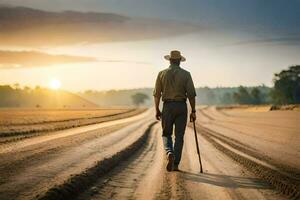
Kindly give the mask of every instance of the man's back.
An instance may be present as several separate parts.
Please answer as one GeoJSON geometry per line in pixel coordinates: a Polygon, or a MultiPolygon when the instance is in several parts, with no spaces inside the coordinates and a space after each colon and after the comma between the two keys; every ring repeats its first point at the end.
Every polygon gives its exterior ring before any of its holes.
{"type": "Polygon", "coordinates": [[[189,72],[176,65],[171,65],[170,67],[160,72],[159,73],[157,78],[154,92],[154,96],[158,96],[158,97],[162,96],[162,100],[165,101],[170,101],[168,100],[177,101],[185,101],[189,97],[195,96],[195,91],[193,83],[191,76],[189,72]]]}

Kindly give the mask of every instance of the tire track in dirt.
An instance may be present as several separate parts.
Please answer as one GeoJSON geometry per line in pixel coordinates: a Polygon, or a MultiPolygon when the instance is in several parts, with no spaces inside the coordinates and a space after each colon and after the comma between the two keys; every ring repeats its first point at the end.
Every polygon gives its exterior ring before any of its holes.
{"type": "Polygon", "coordinates": [[[178,172],[166,172],[163,174],[162,187],[158,194],[157,194],[155,199],[158,200],[188,200],[192,199],[190,196],[185,183],[183,176],[184,176],[182,173],[178,172]]]}
{"type": "MultiPolygon", "coordinates": [[[[296,179],[300,180],[300,170],[294,166],[291,166],[290,162],[286,163],[274,156],[274,154],[269,154],[271,153],[265,150],[269,149],[262,149],[266,151],[263,151],[258,149],[259,146],[252,145],[250,142],[242,141],[243,137],[239,135],[244,135],[248,137],[254,137],[253,135],[246,134],[238,129],[240,127],[236,127],[236,123],[232,122],[226,126],[218,123],[220,120],[218,119],[213,122],[213,126],[205,126],[202,122],[197,124],[201,124],[201,128],[203,131],[207,130],[208,134],[226,144],[231,146],[236,149],[244,153],[260,160],[279,169],[283,173],[296,179]],[[225,131],[230,130],[227,134],[223,134],[222,131],[225,131]],[[238,140],[233,138],[242,138],[238,140]],[[234,125],[234,128],[229,125],[234,125]],[[229,135],[233,134],[234,136],[229,135]]],[[[268,142],[272,144],[273,141],[268,140],[265,138],[255,137],[255,140],[251,140],[254,144],[255,141],[260,142],[268,142]]],[[[249,123],[248,125],[243,122],[246,127],[251,127],[253,132],[257,132],[257,127],[253,128],[249,123]]],[[[279,148],[284,148],[284,146],[276,146],[279,148]]],[[[296,154],[297,150],[296,148],[293,153],[296,154]]],[[[213,112],[221,112],[219,110],[213,112]]],[[[291,152],[286,152],[290,155],[291,152]]],[[[265,127],[258,127],[262,129],[265,127]]],[[[205,116],[200,115],[204,118],[205,116]]],[[[244,138],[246,140],[248,138],[244,138]]]]}
{"type": "Polygon", "coordinates": [[[102,200],[111,199],[109,200],[118,199],[148,199],[153,196],[156,189],[153,185],[148,183],[153,181],[156,182],[160,182],[155,178],[159,178],[159,176],[152,176],[156,173],[161,174],[161,152],[158,146],[160,142],[157,137],[157,130],[158,126],[154,125],[149,132],[148,135],[147,141],[142,145],[140,149],[135,152],[128,158],[124,161],[120,162],[117,166],[108,173],[102,177],[86,191],[76,199],[82,200],[93,199],[104,199],[102,200]],[[148,176],[150,172],[151,176],[148,176]]]}
{"type": "Polygon", "coordinates": [[[150,108],[149,110],[141,114],[131,117],[115,120],[105,122],[96,124],[79,127],[74,128],[65,130],[57,131],[52,132],[47,134],[32,138],[29,138],[25,140],[20,141],[16,141],[12,143],[5,144],[1,144],[0,147],[0,154],[7,153],[12,151],[15,152],[26,147],[53,140],[58,140],[56,139],[72,136],[86,132],[93,131],[98,129],[107,127],[115,125],[127,123],[137,121],[143,119],[148,116],[153,112],[150,108]]]}
{"type": "Polygon", "coordinates": [[[105,175],[99,178],[97,182],[91,186],[82,194],[76,199],[83,200],[102,200],[111,199],[109,200],[118,199],[157,199],[161,200],[174,199],[190,199],[190,198],[185,186],[182,174],[174,172],[166,172],[165,167],[166,158],[163,150],[161,134],[159,125],[155,125],[150,132],[147,143],[134,153],[125,161],[120,162],[117,167],[112,170],[105,175]]]}
{"type": "Polygon", "coordinates": [[[120,124],[104,128],[69,136],[70,137],[59,138],[54,141],[44,143],[40,144],[34,145],[34,147],[30,146],[22,149],[21,152],[12,152],[4,154],[1,154],[0,167],[0,178],[1,176],[0,184],[8,180],[11,176],[15,176],[23,170],[31,166],[41,163],[45,162],[51,158],[53,159],[61,154],[69,148],[75,148],[78,144],[82,144],[91,140],[101,137],[119,130],[131,124],[129,123],[123,123],[125,124],[120,124]]]}
{"type": "MultiPolygon", "coordinates": [[[[220,140],[228,145],[232,148],[242,152],[246,154],[253,154],[248,150],[239,146],[235,145],[235,144],[223,139],[220,137],[216,137],[209,129],[202,127],[201,128],[198,124],[197,128],[203,137],[208,141],[216,148],[231,158],[235,161],[239,163],[251,172],[252,172],[275,187],[275,188],[283,194],[288,196],[290,198],[295,199],[300,198],[300,187],[299,180],[292,177],[294,176],[284,174],[280,171],[276,170],[276,168],[270,167],[260,162],[255,161],[255,160],[245,156],[241,153],[237,153],[237,152],[223,145],[216,140],[220,140]]],[[[258,155],[256,155],[259,159],[265,161],[258,155]]]]}
{"type": "MultiPolygon", "coordinates": [[[[80,134],[71,134],[74,136],[79,137],[78,143],[74,142],[74,147],[68,148],[62,151],[53,152],[53,156],[51,155],[47,158],[47,154],[39,160],[32,163],[28,162],[28,166],[24,163],[25,167],[24,169],[10,177],[3,183],[1,183],[0,192],[0,199],[32,199],[37,195],[43,193],[55,185],[60,185],[72,174],[77,174],[94,165],[96,161],[112,156],[115,153],[127,147],[130,143],[135,141],[139,135],[141,135],[151,121],[147,115],[144,118],[116,131],[100,137],[93,138],[83,143],[80,142],[80,134]]],[[[57,139],[53,139],[46,142],[56,143],[57,139]]],[[[45,143],[37,143],[40,145],[45,145],[45,143]]],[[[22,152],[22,148],[19,148],[20,152],[22,152]]],[[[60,139],[64,138],[67,139],[66,137],[60,137],[60,139]]],[[[69,142],[72,142],[72,136],[69,142]]]]}
{"type": "Polygon", "coordinates": [[[200,173],[200,170],[194,138],[194,134],[191,128],[187,128],[185,139],[185,143],[182,162],[180,166],[182,176],[187,191],[192,199],[209,199],[236,200],[245,199],[249,200],[256,199],[275,199],[287,199],[283,196],[276,194],[268,183],[259,179],[252,174],[247,172],[238,164],[234,162],[226,155],[217,149],[201,135],[199,135],[198,140],[201,154],[204,173],[200,173]]]}
{"type": "Polygon", "coordinates": [[[293,127],[278,125],[273,123],[267,123],[262,120],[257,120],[254,122],[250,120],[253,120],[253,117],[249,116],[245,116],[241,117],[233,115],[231,115],[215,107],[210,107],[207,109],[198,109],[201,115],[213,121],[219,125],[220,126],[230,129],[230,127],[226,126],[224,126],[224,124],[231,125],[233,124],[238,125],[242,127],[249,127],[258,126],[261,128],[269,127],[273,128],[275,127],[279,128],[283,128],[287,130],[293,129],[293,127]],[[235,119],[239,118],[238,119],[238,120],[235,119]]]}
{"type": "MultiPolygon", "coordinates": [[[[9,124],[9,125],[20,126],[28,126],[32,125],[43,124],[59,122],[69,122],[77,120],[93,119],[97,119],[106,117],[110,117],[129,113],[134,112],[135,112],[139,113],[137,109],[130,109],[126,110],[126,109],[122,112],[121,112],[110,114],[98,116],[88,117],[77,117],[68,119],[64,119],[56,120],[55,119],[36,122],[32,122],[16,123],[9,124]]],[[[85,109],[85,111],[89,111],[88,109],[85,109]]],[[[90,111],[94,111],[93,109],[90,109],[90,111]]],[[[143,112],[142,108],[140,111],[141,112],[143,112]]],[[[111,109],[106,109],[109,110],[111,109]]],[[[4,124],[6,124],[5,122],[4,124]]]]}
{"type": "MultiPolygon", "coordinates": [[[[42,200],[67,199],[72,199],[76,198],[79,194],[83,192],[91,186],[96,183],[97,185],[97,180],[105,174],[112,170],[114,168],[119,166],[121,161],[126,159],[140,149],[145,142],[146,142],[148,138],[152,128],[155,123],[151,123],[148,127],[146,131],[136,140],[124,149],[118,152],[112,156],[103,160],[97,162],[93,167],[89,168],[82,173],[74,176],[69,179],[61,185],[52,188],[42,196],[38,198],[42,200]]],[[[104,181],[106,187],[110,181],[109,180],[104,181]]],[[[105,191],[107,195],[116,194],[105,191]]],[[[94,191],[94,186],[91,190],[94,191]]],[[[150,147],[150,149],[154,146],[150,147]]]]}
{"type": "Polygon", "coordinates": [[[287,165],[282,164],[275,161],[273,159],[259,151],[258,150],[251,147],[250,146],[232,138],[226,136],[222,134],[207,128],[198,125],[202,131],[214,138],[240,151],[265,163],[272,166],[277,169],[280,169],[280,173],[281,172],[286,175],[291,177],[291,178],[296,180],[300,180],[300,170],[287,165]]]}
{"type": "Polygon", "coordinates": [[[155,125],[149,135],[148,142],[128,159],[118,164],[118,166],[103,177],[100,178],[99,181],[78,197],[79,200],[104,200],[108,199],[112,200],[117,199],[157,199],[161,200],[170,199],[187,199],[188,193],[187,195],[183,181],[179,173],[170,173],[165,171],[165,159],[160,130],[159,125],[155,125]]]}
{"type": "Polygon", "coordinates": [[[137,115],[145,111],[144,110],[132,109],[127,111],[120,113],[97,117],[87,118],[80,118],[76,119],[42,122],[34,124],[28,123],[30,124],[23,124],[17,125],[7,126],[6,130],[4,129],[6,126],[2,126],[0,133],[0,143],[6,143],[13,142],[24,139],[33,137],[38,136],[44,133],[67,129],[84,126],[106,122],[116,120],[127,118],[137,115]]]}

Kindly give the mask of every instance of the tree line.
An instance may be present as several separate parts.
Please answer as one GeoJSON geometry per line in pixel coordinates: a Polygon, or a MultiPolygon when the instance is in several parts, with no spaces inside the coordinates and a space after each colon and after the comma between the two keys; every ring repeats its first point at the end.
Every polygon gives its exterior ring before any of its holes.
{"type": "MultiPolygon", "coordinates": [[[[22,87],[18,84],[13,85],[0,85],[0,107],[45,107],[49,106],[54,107],[67,107],[75,105],[86,106],[92,106],[90,102],[102,106],[124,106],[141,105],[152,106],[152,94],[153,88],[148,88],[121,90],[100,91],[88,90],[84,92],[73,94],[62,91],[59,92],[39,87],[31,88],[26,86],[22,87]]],[[[300,65],[292,66],[287,69],[275,74],[273,79],[274,87],[268,87],[264,85],[253,87],[247,87],[243,86],[235,87],[216,87],[218,88],[201,87],[196,89],[197,95],[197,102],[201,104],[214,105],[245,104],[251,104],[255,105],[264,104],[273,104],[277,105],[292,104],[300,104],[300,65]]]]}
{"type": "Polygon", "coordinates": [[[255,87],[246,87],[242,86],[230,88],[210,88],[206,87],[197,89],[198,98],[197,100],[202,104],[215,105],[238,104],[251,104],[255,105],[264,104],[285,105],[288,104],[300,104],[300,65],[295,65],[297,66],[292,66],[285,70],[283,70],[279,73],[275,73],[273,79],[274,87],[268,87],[264,85],[255,87]]]}
{"type": "Polygon", "coordinates": [[[70,108],[77,107],[95,107],[96,105],[82,98],[75,94],[66,91],[58,90],[56,91],[38,86],[31,88],[27,86],[22,87],[17,83],[13,85],[0,85],[0,107],[19,107],[52,108],[70,108]]]}
{"type": "MultiPolygon", "coordinates": [[[[238,86],[240,87],[216,87],[218,88],[201,87],[196,89],[197,96],[197,100],[200,104],[213,105],[247,104],[249,105],[270,104],[278,105],[289,104],[300,104],[300,65],[295,66],[290,66],[287,70],[283,70],[279,73],[275,73],[273,79],[274,87],[268,87],[264,85],[252,87],[238,86]]],[[[110,91],[116,95],[119,93],[126,94],[130,94],[131,99],[133,104],[138,106],[145,103],[151,106],[152,89],[146,88],[148,89],[127,90],[119,91],[110,91]]],[[[102,93],[93,92],[94,96],[100,95],[102,99],[105,95],[102,93]]],[[[127,97],[128,101],[130,98],[127,97]]],[[[111,93],[109,92],[105,94],[111,93]]],[[[109,99],[109,95],[107,96],[109,99]]]]}
{"type": "MultiPolygon", "coordinates": [[[[264,85],[253,87],[247,87],[243,86],[235,87],[216,87],[218,88],[201,87],[196,89],[197,97],[197,102],[201,104],[212,105],[246,104],[251,105],[268,104],[280,105],[291,104],[300,104],[300,65],[294,65],[296,66],[291,66],[287,69],[283,70],[279,73],[275,73],[273,79],[274,87],[268,87],[264,85]]],[[[132,95],[133,100],[137,105],[142,103],[149,98],[146,97],[139,92],[138,94],[132,95]]]]}
{"type": "Polygon", "coordinates": [[[231,87],[223,88],[225,87],[213,88],[209,88],[207,87],[195,89],[197,90],[197,102],[200,102],[201,104],[214,105],[218,105],[241,104],[252,104],[256,105],[261,104],[268,104],[272,103],[272,100],[269,94],[271,93],[272,88],[262,85],[263,86],[249,87],[242,86],[236,87],[231,87]]]}

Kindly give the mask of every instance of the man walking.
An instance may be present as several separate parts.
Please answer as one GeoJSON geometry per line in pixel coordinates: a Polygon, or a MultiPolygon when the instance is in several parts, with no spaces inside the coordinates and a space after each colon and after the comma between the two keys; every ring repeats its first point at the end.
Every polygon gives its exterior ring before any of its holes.
{"type": "Polygon", "coordinates": [[[181,68],[179,64],[186,60],[178,50],[171,51],[170,55],[166,55],[164,58],[170,61],[170,66],[166,69],[162,71],[158,74],[155,86],[153,93],[155,103],[156,113],[156,119],[162,121],[162,132],[163,144],[167,154],[168,161],[166,167],[167,171],[179,171],[178,166],[180,162],[181,158],[182,151],[184,139],[184,135],[187,122],[187,108],[186,101],[188,97],[190,103],[191,109],[190,120],[196,120],[195,99],[196,94],[192,78],[189,72],[181,68]],[[173,129],[174,124],[175,126],[175,143],[173,147],[172,137],[173,129]],[[159,107],[160,99],[162,97],[163,105],[163,109],[161,114],[159,107]]]}

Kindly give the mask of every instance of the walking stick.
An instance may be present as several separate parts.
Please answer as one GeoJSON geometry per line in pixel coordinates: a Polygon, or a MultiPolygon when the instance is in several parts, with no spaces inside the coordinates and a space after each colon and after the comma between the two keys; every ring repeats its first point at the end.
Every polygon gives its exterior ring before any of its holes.
{"type": "Polygon", "coordinates": [[[197,152],[199,160],[200,168],[200,173],[203,173],[202,165],[200,153],[198,141],[196,128],[195,124],[195,120],[193,120],[193,124],[195,137],[197,152]]]}

